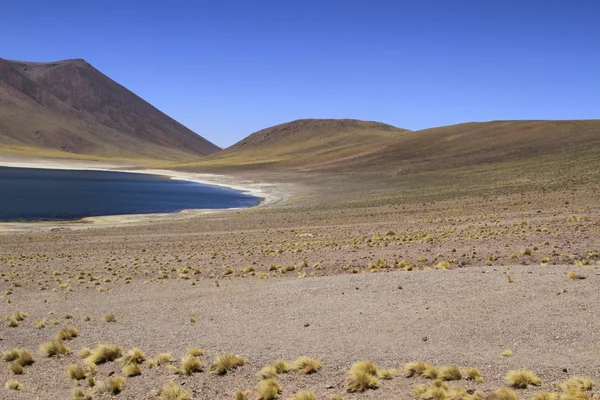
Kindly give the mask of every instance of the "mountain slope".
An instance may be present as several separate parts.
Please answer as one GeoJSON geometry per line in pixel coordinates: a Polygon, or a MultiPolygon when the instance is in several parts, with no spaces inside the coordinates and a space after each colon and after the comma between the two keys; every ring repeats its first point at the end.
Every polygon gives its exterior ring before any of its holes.
{"type": "Polygon", "coordinates": [[[299,169],[313,168],[317,165],[356,157],[362,154],[378,153],[384,150],[386,146],[408,131],[384,123],[346,119],[303,119],[274,126],[254,133],[230,147],[188,166],[212,168],[243,169],[299,169]]]}
{"type": "Polygon", "coordinates": [[[70,153],[103,157],[172,159],[177,160],[191,159],[218,151],[219,148],[172,119],[120,85],[104,75],[82,60],[69,60],[50,63],[40,63],[0,60],[0,151],[48,154],[70,153]]]}

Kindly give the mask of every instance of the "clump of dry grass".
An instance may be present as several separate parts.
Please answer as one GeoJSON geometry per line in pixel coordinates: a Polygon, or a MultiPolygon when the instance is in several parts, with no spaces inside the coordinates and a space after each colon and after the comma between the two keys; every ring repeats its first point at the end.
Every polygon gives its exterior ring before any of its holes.
{"type": "Polygon", "coordinates": [[[516,393],[512,390],[510,389],[503,388],[495,391],[490,395],[487,398],[487,400],[519,400],[519,398],[516,393]]]}
{"type": "Polygon", "coordinates": [[[78,354],[81,358],[85,358],[89,356],[91,354],[91,350],[88,348],[82,348],[78,353],[78,354]]]}
{"type": "Polygon", "coordinates": [[[299,391],[294,395],[289,399],[292,400],[316,400],[317,398],[317,394],[311,391],[299,391]]]}
{"type": "Polygon", "coordinates": [[[181,375],[189,376],[193,375],[193,373],[197,372],[201,372],[203,369],[203,365],[201,361],[197,358],[193,356],[188,354],[181,359],[181,367],[179,368],[169,365],[169,368],[175,373],[181,375]]]}
{"type": "Polygon", "coordinates": [[[169,353],[160,353],[155,359],[151,359],[147,360],[147,366],[150,368],[158,367],[162,365],[169,364],[173,363],[173,358],[171,354],[169,353]]]}
{"type": "Polygon", "coordinates": [[[282,390],[280,383],[276,379],[270,378],[272,379],[261,380],[258,385],[257,394],[257,400],[273,400],[278,398],[282,390]]]}
{"type": "Polygon", "coordinates": [[[106,322],[113,323],[117,322],[116,316],[113,314],[108,314],[103,316],[103,320],[106,322]]]}
{"type": "Polygon", "coordinates": [[[392,368],[390,369],[378,369],[377,371],[377,375],[380,379],[389,380],[393,379],[397,374],[397,369],[392,368]]]}
{"type": "Polygon", "coordinates": [[[478,383],[482,383],[484,380],[482,375],[480,371],[476,368],[466,368],[464,372],[465,372],[466,378],[468,380],[472,380],[478,383]]]}
{"type": "MultiPolygon", "coordinates": [[[[32,353],[28,349],[16,348],[2,353],[2,359],[7,362],[15,361],[13,365],[17,365],[21,367],[32,365],[34,361],[32,353]]],[[[16,366],[15,369],[19,369],[16,366]]],[[[12,371],[12,365],[11,368],[12,371]]]]}
{"type": "Polygon", "coordinates": [[[118,394],[123,391],[123,390],[125,386],[125,378],[117,375],[112,377],[108,379],[108,391],[114,395],[118,394]]]}
{"type": "Polygon", "coordinates": [[[40,351],[44,353],[49,357],[53,357],[65,355],[69,354],[73,351],[60,340],[56,339],[53,339],[40,345],[40,351]]]}
{"type": "Polygon", "coordinates": [[[107,362],[114,361],[123,355],[123,351],[121,347],[117,345],[105,344],[101,344],[91,351],[90,355],[85,358],[86,362],[96,364],[101,364],[107,362]]]}
{"type": "Polygon", "coordinates": [[[9,368],[12,373],[16,375],[20,375],[24,373],[24,367],[19,364],[15,362],[9,366],[9,368]]]}
{"type": "Polygon", "coordinates": [[[12,380],[7,381],[5,385],[5,388],[11,390],[15,390],[19,391],[23,389],[23,385],[17,380],[12,379],[12,380]]]}
{"type": "Polygon", "coordinates": [[[506,383],[510,386],[521,389],[527,388],[530,385],[537,386],[541,385],[541,381],[535,374],[528,370],[524,369],[516,370],[509,371],[506,377],[506,383]]]}
{"type": "Polygon", "coordinates": [[[292,366],[285,361],[280,359],[281,360],[276,360],[272,365],[275,369],[278,375],[279,374],[286,373],[292,370],[292,366]]]}
{"type": "Polygon", "coordinates": [[[503,357],[507,358],[512,356],[512,350],[511,350],[508,349],[503,351],[502,356],[503,357]]]}
{"type": "Polygon", "coordinates": [[[86,373],[82,367],[78,365],[72,364],[67,367],[67,375],[70,379],[75,380],[82,380],[86,378],[86,373]]]}
{"type": "Polygon", "coordinates": [[[141,375],[141,370],[140,366],[136,363],[127,363],[122,369],[123,376],[124,375],[128,377],[132,377],[141,375]]]}
{"type": "Polygon", "coordinates": [[[72,391],[73,400],[92,400],[94,396],[90,393],[86,392],[83,388],[79,387],[75,387],[72,391]]]}
{"type": "Polygon", "coordinates": [[[440,374],[439,378],[445,381],[451,381],[458,380],[462,379],[462,374],[459,367],[454,365],[449,365],[451,366],[443,366],[440,370],[440,374]]]}
{"type": "Polygon", "coordinates": [[[236,369],[236,368],[244,365],[248,362],[246,360],[235,354],[229,353],[226,353],[219,355],[209,369],[209,373],[219,375],[225,375],[228,371],[236,369]]]}
{"type": "Polygon", "coordinates": [[[234,395],[234,399],[237,400],[249,400],[247,393],[241,390],[237,390],[234,395]]]}
{"type": "Polygon", "coordinates": [[[276,368],[272,365],[268,365],[261,369],[261,370],[258,374],[259,378],[262,379],[267,379],[276,377],[278,374],[276,368]]]}
{"type": "Polygon", "coordinates": [[[154,392],[158,395],[160,400],[191,400],[192,398],[191,394],[178,385],[171,381],[169,384],[165,385],[160,389],[154,392]]]}
{"type": "Polygon", "coordinates": [[[592,380],[587,378],[581,377],[572,377],[557,383],[555,386],[560,390],[564,392],[575,391],[591,391],[596,383],[592,380]]]}
{"type": "Polygon", "coordinates": [[[304,374],[309,374],[318,372],[321,368],[321,364],[320,360],[308,357],[301,357],[294,361],[293,365],[293,369],[298,372],[304,374]]]}
{"type": "Polygon", "coordinates": [[[73,338],[78,336],[78,332],[79,333],[77,329],[73,327],[62,328],[56,335],[55,338],[62,341],[69,340],[73,339],[73,338]]]}
{"type": "Polygon", "coordinates": [[[408,363],[404,365],[403,369],[405,373],[405,377],[422,376],[426,370],[433,367],[429,363],[422,361],[414,361],[408,363]]]}
{"type": "Polygon", "coordinates": [[[199,348],[189,348],[188,350],[187,348],[186,354],[188,354],[196,357],[203,356],[205,353],[203,349],[199,348]]]}
{"type": "Polygon", "coordinates": [[[376,375],[378,371],[376,365],[370,361],[360,361],[353,364],[347,375],[346,390],[351,393],[362,392],[368,389],[375,389],[380,385],[376,375]]]}
{"type": "Polygon", "coordinates": [[[134,348],[130,350],[116,361],[124,365],[133,364],[138,364],[142,363],[146,360],[146,356],[142,350],[138,348],[134,348]]]}
{"type": "Polygon", "coordinates": [[[568,278],[574,280],[578,280],[585,279],[585,276],[579,274],[573,271],[572,271],[568,273],[568,278]]]}
{"type": "Polygon", "coordinates": [[[535,393],[532,398],[532,400],[559,400],[561,396],[557,393],[553,392],[541,392],[539,393],[535,393]]]}

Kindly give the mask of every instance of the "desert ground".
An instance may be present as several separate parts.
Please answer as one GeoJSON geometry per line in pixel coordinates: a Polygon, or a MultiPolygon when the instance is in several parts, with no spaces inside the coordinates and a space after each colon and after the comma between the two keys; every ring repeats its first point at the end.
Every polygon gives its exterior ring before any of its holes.
{"type": "Polygon", "coordinates": [[[456,188],[411,189],[392,179],[387,186],[368,178],[272,172],[257,175],[231,174],[230,182],[252,182],[281,200],[251,209],[209,212],[182,218],[99,224],[89,221],[77,224],[14,226],[0,233],[0,284],[3,320],[0,330],[0,350],[10,359],[10,349],[28,349],[35,360],[17,375],[9,367],[17,361],[1,362],[0,381],[19,380],[22,390],[0,389],[0,399],[29,399],[113,398],[117,399],[184,398],[156,392],[172,381],[195,399],[311,399],[296,394],[300,391],[313,391],[317,399],[513,399],[513,392],[521,399],[581,399],[599,397],[589,384],[569,388],[559,383],[572,376],[600,380],[600,221],[597,184],[539,185],[456,194],[456,188]],[[102,362],[90,370],[88,349],[107,344],[119,346],[125,355],[134,348],[142,349],[143,357],[102,362]],[[282,388],[269,395],[260,370],[280,359],[289,362],[289,372],[271,373],[282,388]],[[72,351],[51,357],[41,345],[72,326],[78,335],[60,341],[72,351]],[[212,366],[225,352],[238,355],[247,362],[220,375],[212,366]],[[526,368],[538,377],[522,388],[506,379],[509,372],[526,368]],[[186,372],[181,361],[189,348],[203,348],[203,355],[193,356],[202,366],[186,372]],[[428,379],[422,376],[407,377],[406,364],[417,361],[429,363],[428,379]],[[84,373],[78,381],[66,373],[70,364],[82,366],[84,373]],[[350,392],[358,377],[350,369],[361,372],[365,391],[350,392]],[[139,365],[140,375],[128,377],[127,362],[139,365]],[[170,353],[173,359],[156,366],[159,353],[170,353]],[[355,365],[359,361],[373,361],[379,371],[355,365]],[[310,356],[306,371],[294,360],[310,356]],[[452,374],[447,366],[459,366],[462,377],[452,374]],[[484,380],[478,379],[466,368],[477,368],[484,380]],[[125,378],[121,389],[115,377],[125,378]]]}

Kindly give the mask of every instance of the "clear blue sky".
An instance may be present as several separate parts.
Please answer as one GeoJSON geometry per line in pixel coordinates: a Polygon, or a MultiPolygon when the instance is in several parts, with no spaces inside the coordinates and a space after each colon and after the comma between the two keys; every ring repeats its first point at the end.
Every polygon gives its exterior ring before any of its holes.
{"type": "Polygon", "coordinates": [[[463,122],[502,119],[575,119],[600,118],[600,0],[444,0],[432,1],[333,0],[109,1],[18,1],[0,0],[0,58],[34,61],[50,61],[80,57],[193,130],[221,146],[227,146],[264,127],[301,118],[354,118],[381,121],[405,128],[418,129],[463,122]]]}

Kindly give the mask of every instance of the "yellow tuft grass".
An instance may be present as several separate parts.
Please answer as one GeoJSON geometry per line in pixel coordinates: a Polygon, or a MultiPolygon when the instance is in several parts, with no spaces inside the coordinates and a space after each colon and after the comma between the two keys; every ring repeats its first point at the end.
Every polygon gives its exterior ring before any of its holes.
{"type": "Polygon", "coordinates": [[[559,400],[561,396],[557,393],[553,392],[541,392],[539,393],[535,393],[532,398],[532,400],[559,400]]]}
{"type": "Polygon", "coordinates": [[[572,271],[568,273],[568,278],[574,280],[585,279],[585,277],[573,271],[572,271]]]}
{"type": "Polygon", "coordinates": [[[304,374],[309,374],[318,372],[321,368],[321,364],[320,360],[308,357],[301,357],[294,361],[293,365],[293,369],[298,372],[304,374]]]}
{"type": "Polygon", "coordinates": [[[278,398],[282,390],[280,383],[276,379],[271,378],[269,379],[259,381],[257,392],[257,400],[273,400],[278,398]]]}
{"type": "Polygon", "coordinates": [[[368,389],[375,389],[379,387],[379,382],[375,376],[365,371],[356,370],[352,370],[348,373],[346,385],[346,390],[351,393],[362,392],[368,389]]]}
{"type": "Polygon", "coordinates": [[[82,380],[86,378],[86,374],[84,370],[81,366],[73,364],[72,364],[67,367],[67,372],[66,372],[68,377],[73,380],[82,380]]]}
{"type": "Polygon", "coordinates": [[[40,345],[40,351],[44,353],[49,357],[53,357],[65,355],[69,354],[73,351],[61,341],[57,339],[53,339],[40,345]]]}
{"type": "Polygon", "coordinates": [[[63,340],[61,341],[69,340],[73,339],[73,338],[78,336],[78,332],[79,333],[77,329],[73,327],[62,328],[56,335],[55,338],[58,340],[63,340]]]}
{"type": "Polygon", "coordinates": [[[556,384],[557,389],[565,392],[572,391],[591,391],[596,383],[592,380],[587,378],[581,377],[572,377],[557,383],[556,384]]]}
{"type": "Polygon", "coordinates": [[[186,354],[188,354],[196,357],[203,356],[205,352],[204,351],[203,349],[199,348],[189,348],[188,350],[187,348],[186,354]]]}
{"type": "Polygon", "coordinates": [[[173,371],[177,374],[188,376],[192,375],[196,372],[201,372],[203,369],[203,365],[201,361],[195,357],[191,355],[185,355],[181,360],[181,366],[179,369],[172,367],[173,371]]]}
{"type": "Polygon", "coordinates": [[[404,365],[403,369],[406,377],[423,376],[423,374],[427,369],[433,367],[429,363],[422,361],[414,361],[408,363],[404,365]]]}
{"type": "Polygon", "coordinates": [[[472,380],[478,383],[482,383],[484,380],[482,375],[480,371],[476,368],[467,368],[464,370],[466,377],[467,380],[472,380]]]}
{"type": "Polygon", "coordinates": [[[13,361],[20,366],[23,367],[30,365],[34,363],[33,355],[29,350],[20,348],[16,348],[2,353],[2,359],[7,362],[13,361]]]}
{"type": "Polygon", "coordinates": [[[13,362],[9,367],[9,368],[12,373],[16,375],[20,375],[24,373],[24,371],[23,366],[22,366],[16,362],[13,362]]]}
{"type": "Polygon", "coordinates": [[[245,392],[241,390],[237,390],[234,395],[234,399],[237,400],[249,400],[248,396],[245,392]]]}
{"type": "Polygon", "coordinates": [[[146,359],[144,352],[138,348],[133,348],[124,355],[116,360],[120,363],[124,365],[133,364],[139,364],[143,363],[146,359]]]}
{"type": "Polygon", "coordinates": [[[432,379],[434,380],[439,378],[440,377],[440,373],[437,368],[433,367],[435,366],[430,365],[425,369],[421,375],[423,377],[428,379],[432,379]]]}
{"type": "Polygon", "coordinates": [[[377,368],[375,364],[373,362],[369,361],[359,361],[354,363],[351,367],[350,371],[359,372],[363,372],[372,375],[376,375],[377,373],[377,368]]]}
{"type": "Polygon", "coordinates": [[[508,349],[503,351],[502,356],[503,357],[507,358],[512,356],[512,350],[511,350],[508,349]]]}
{"type": "Polygon", "coordinates": [[[15,390],[19,391],[23,389],[23,385],[17,380],[13,380],[6,381],[5,388],[11,390],[15,390]]]}
{"type": "Polygon", "coordinates": [[[171,381],[170,383],[165,385],[160,389],[156,393],[160,400],[191,400],[192,398],[191,394],[178,385],[171,381]]]}
{"type": "Polygon", "coordinates": [[[273,365],[268,365],[261,369],[262,370],[258,373],[258,377],[261,379],[267,379],[276,377],[278,375],[277,370],[273,365]]]}
{"type": "Polygon", "coordinates": [[[106,322],[113,323],[117,322],[116,316],[113,314],[108,314],[103,316],[103,320],[106,322]]]}
{"type": "Polygon", "coordinates": [[[108,391],[114,395],[118,394],[123,391],[123,390],[125,386],[125,378],[117,375],[112,377],[108,379],[108,391]]]}
{"type": "Polygon", "coordinates": [[[80,350],[78,354],[81,358],[86,358],[91,354],[91,350],[88,348],[84,348],[80,350]]]}
{"type": "Polygon", "coordinates": [[[90,355],[85,358],[86,362],[96,364],[102,364],[107,362],[114,361],[123,355],[123,351],[121,347],[117,345],[105,344],[101,344],[91,351],[90,355]]]}
{"type": "Polygon", "coordinates": [[[311,391],[299,391],[288,400],[316,400],[317,398],[317,394],[311,391]]]}
{"type": "Polygon", "coordinates": [[[519,400],[518,396],[513,390],[504,388],[503,389],[499,389],[495,391],[489,396],[488,395],[487,400],[519,400]]]}
{"type": "Polygon", "coordinates": [[[451,381],[458,380],[462,379],[462,374],[459,367],[454,365],[449,365],[451,366],[443,366],[440,370],[440,379],[447,381],[451,381]]]}
{"type": "Polygon", "coordinates": [[[91,393],[87,393],[83,388],[79,387],[75,387],[72,391],[73,400],[91,400],[93,399],[93,395],[91,393]]]}
{"type": "Polygon", "coordinates": [[[541,385],[541,381],[535,374],[528,370],[524,369],[516,370],[509,371],[506,377],[506,383],[510,386],[521,389],[525,389],[530,385],[537,386],[541,385]]]}
{"type": "Polygon", "coordinates": [[[396,375],[397,377],[397,369],[392,368],[390,369],[378,369],[377,372],[377,376],[381,379],[388,380],[393,379],[396,375]]]}
{"type": "Polygon", "coordinates": [[[209,369],[209,373],[217,375],[225,375],[228,371],[236,369],[236,368],[244,365],[248,362],[246,360],[235,354],[229,353],[226,353],[219,355],[209,369]]]}
{"type": "Polygon", "coordinates": [[[136,363],[130,363],[125,365],[122,369],[123,376],[124,375],[128,377],[132,377],[141,375],[141,370],[140,366],[136,363]]]}
{"type": "Polygon", "coordinates": [[[278,375],[279,374],[286,373],[290,371],[293,367],[285,361],[283,360],[276,360],[272,365],[275,369],[278,375]]]}

